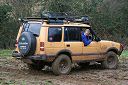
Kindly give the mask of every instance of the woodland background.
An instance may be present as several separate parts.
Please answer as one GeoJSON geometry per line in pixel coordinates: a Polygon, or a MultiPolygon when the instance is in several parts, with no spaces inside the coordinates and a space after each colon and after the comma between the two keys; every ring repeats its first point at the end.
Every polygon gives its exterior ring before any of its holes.
{"type": "Polygon", "coordinates": [[[85,15],[89,16],[91,23],[92,27],[96,32],[101,39],[104,39],[116,41],[120,42],[127,46],[128,40],[128,1],[126,0],[0,0],[0,49],[10,49],[14,48],[14,45],[17,34],[19,29],[20,23],[18,20],[18,18],[23,17],[40,17],[41,13],[46,11],[55,12],[64,12],[74,15],[80,16],[85,15]]]}

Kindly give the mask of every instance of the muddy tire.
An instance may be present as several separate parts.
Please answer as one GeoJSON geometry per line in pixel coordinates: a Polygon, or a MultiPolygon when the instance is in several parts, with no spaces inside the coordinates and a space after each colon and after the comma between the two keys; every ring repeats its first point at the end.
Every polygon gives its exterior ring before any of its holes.
{"type": "Polygon", "coordinates": [[[31,70],[38,70],[38,71],[43,69],[44,67],[44,65],[40,65],[32,64],[27,64],[28,68],[31,70]]]}
{"type": "Polygon", "coordinates": [[[90,63],[91,62],[79,62],[81,63],[76,63],[81,67],[88,67],[90,63]]]}
{"type": "Polygon", "coordinates": [[[106,69],[116,69],[118,65],[119,62],[117,54],[114,52],[111,51],[107,53],[106,58],[105,60],[101,62],[102,67],[106,69]]]}
{"type": "Polygon", "coordinates": [[[55,75],[61,75],[62,73],[62,75],[66,74],[70,74],[69,73],[71,70],[71,65],[72,63],[70,58],[69,57],[69,56],[62,54],[63,55],[59,55],[58,58],[56,58],[54,62],[52,64],[52,70],[55,75]]]}

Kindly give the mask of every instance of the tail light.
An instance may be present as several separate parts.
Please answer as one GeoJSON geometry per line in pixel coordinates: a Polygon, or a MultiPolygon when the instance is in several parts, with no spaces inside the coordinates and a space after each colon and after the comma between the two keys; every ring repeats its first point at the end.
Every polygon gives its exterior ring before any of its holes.
{"type": "Polygon", "coordinates": [[[18,45],[18,40],[16,40],[15,45],[16,48],[18,45]]]}
{"type": "Polygon", "coordinates": [[[40,42],[40,50],[43,51],[44,51],[44,42],[40,42]]]}

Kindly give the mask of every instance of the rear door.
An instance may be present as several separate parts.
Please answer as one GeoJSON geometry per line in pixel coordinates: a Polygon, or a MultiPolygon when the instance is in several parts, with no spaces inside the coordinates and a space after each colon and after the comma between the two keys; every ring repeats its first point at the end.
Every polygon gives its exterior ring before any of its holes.
{"type": "Polygon", "coordinates": [[[65,49],[70,50],[72,54],[72,55],[77,56],[82,54],[82,45],[83,43],[81,41],[81,31],[79,27],[64,27],[64,37],[65,49]]]}
{"type": "Polygon", "coordinates": [[[47,41],[45,44],[46,48],[45,46],[45,50],[46,54],[51,55],[56,55],[57,53],[58,52],[63,49],[64,49],[64,43],[62,39],[62,35],[63,31],[62,27],[49,27],[48,30],[48,37],[47,39],[46,37],[47,41]]]}
{"type": "Polygon", "coordinates": [[[31,21],[23,23],[23,28],[22,32],[25,32],[23,31],[28,32],[34,33],[33,34],[36,38],[36,49],[35,52],[36,50],[35,54],[39,54],[40,52],[40,44],[39,46],[40,40],[39,42],[40,31],[42,26],[42,22],[38,21],[31,21]]]}

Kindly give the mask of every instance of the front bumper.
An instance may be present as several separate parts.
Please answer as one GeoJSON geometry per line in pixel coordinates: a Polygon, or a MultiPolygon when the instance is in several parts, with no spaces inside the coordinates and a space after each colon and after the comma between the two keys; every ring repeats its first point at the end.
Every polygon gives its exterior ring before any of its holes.
{"type": "Polygon", "coordinates": [[[47,55],[36,55],[28,56],[26,57],[22,55],[23,54],[16,52],[18,51],[13,51],[12,53],[12,57],[15,57],[17,59],[26,59],[39,60],[47,60],[48,56],[47,58],[47,55]]]}

